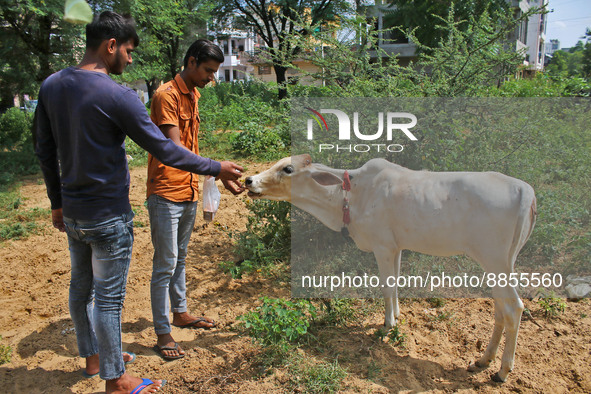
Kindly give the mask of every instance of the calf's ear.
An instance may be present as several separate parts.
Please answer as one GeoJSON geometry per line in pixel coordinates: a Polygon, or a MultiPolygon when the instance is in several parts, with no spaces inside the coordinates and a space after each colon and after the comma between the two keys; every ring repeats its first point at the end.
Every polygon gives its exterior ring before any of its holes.
{"type": "Polygon", "coordinates": [[[323,186],[329,186],[333,185],[342,184],[343,180],[331,173],[324,171],[320,171],[312,173],[312,178],[319,184],[323,186]]]}

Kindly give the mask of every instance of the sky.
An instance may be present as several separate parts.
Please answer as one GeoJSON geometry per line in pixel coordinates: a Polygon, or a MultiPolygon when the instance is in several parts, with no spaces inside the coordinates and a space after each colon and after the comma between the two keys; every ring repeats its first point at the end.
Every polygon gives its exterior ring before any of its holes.
{"type": "Polygon", "coordinates": [[[547,15],[548,19],[546,37],[546,43],[551,39],[559,39],[561,48],[569,48],[573,46],[580,40],[585,41],[580,37],[583,36],[587,28],[591,28],[591,0],[549,0],[549,4],[548,9],[554,11],[547,15]]]}

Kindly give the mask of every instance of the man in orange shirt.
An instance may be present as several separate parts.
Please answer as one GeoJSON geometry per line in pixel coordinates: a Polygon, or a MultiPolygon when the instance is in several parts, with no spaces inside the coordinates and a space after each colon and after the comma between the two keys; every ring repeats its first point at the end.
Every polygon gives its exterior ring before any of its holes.
{"type": "MultiPolygon", "coordinates": [[[[198,175],[166,166],[150,155],[148,166],[147,192],[152,238],[154,248],[153,269],[151,284],[151,300],[153,317],[157,339],[156,351],[166,360],[172,360],[184,357],[185,353],[172,337],[169,318],[170,304],[172,304],[173,317],[172,324],[181,327],[209,329],[216,326],[213,320],[203,317],[195,317],[187,312],[185,273],[185,261],[188,245],[194,225],[198,195],[198,175]]],[[[224,58],[220,48],[208,40],[201,39],[194,42],[188,50],[184,59],[184,69],[172,80],[161,86],[154,95],[151,106],[151,119],[169,139],[199,155],[198,136],[200,118],[197,104],[200,94],[196,87],[203,88],[212,80],[224,58]]],[[[236,195],[243,191],[242,185],[234,181],[222,181],[225,187],[236,195]]],[[[231,162],[222,162],[222,168],[227,167],[234,171],[241,171],[241,167],[231,162]]]]}

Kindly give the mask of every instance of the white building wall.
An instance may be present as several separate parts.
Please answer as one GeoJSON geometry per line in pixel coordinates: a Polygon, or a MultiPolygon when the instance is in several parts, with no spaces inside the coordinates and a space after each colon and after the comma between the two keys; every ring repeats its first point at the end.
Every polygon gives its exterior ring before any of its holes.
{"type": "MultiPolygon", "coordinates": [[[[535,71],[539,71],[543,70],[545,58],[546,48],[545,43],[546,39],[547,15],[535,14],[529,18],[528,25],[526,47],[527,45],[526,65],[528,65],[530,70],[535,71]]],[[[536,7],[541,7],[545,4],[547,4],[547,0],[529,0],[529,5],[531,8],[536,7]]]]}
{"type": "Polygon", "coordinates": [[[213,40],[222,50],[224,54],[224,61],[221,65],[216,75],[217,79],[221,82],[225,82],[244,81],[252,79],[252,75],[255,68],[246,61],[245,52],[254,50],[254,39],[251,34],[245,31],[226,31],[218,34],[218,38],[213,40]]]}

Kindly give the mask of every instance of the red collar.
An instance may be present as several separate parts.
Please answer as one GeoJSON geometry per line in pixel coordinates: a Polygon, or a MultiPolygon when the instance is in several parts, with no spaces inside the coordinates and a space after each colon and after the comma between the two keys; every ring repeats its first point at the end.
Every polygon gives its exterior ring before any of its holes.
{"type": "Polygon", "coordinates": [[[351,184],[350,177],[348,171],[345,171],[344,176],[343,185],[342,183],[342,188],[345,192],[345,195],[343,205],[343,222],[346,227],[350,222],[351,221],[350,216],[348,193],[351,189],[351,184]]]}

